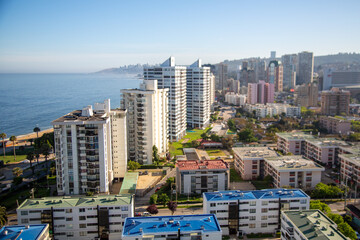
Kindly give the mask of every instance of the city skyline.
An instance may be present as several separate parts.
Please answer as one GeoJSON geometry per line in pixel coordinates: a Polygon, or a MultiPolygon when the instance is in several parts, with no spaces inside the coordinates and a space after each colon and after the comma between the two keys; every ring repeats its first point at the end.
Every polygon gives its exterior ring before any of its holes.
{"type": "Polygon", "coordinates": [[[162,1],[152,2],[123,2],[109,1],[105,2],[87,1],[72,2],[68,1],[5,2],[0,1],[0,32],[3,37],[0,40],[0,73],[87,73],[118,66],[141,63],[158,64],[170,56],[176,56],[179,65],[188,65],[198,58],[202,58],[204,63],[216,63],[227,60],[255,57],[270,57],[270,51],[276,51],[278,56],[306,51],[313,52],[315,56],[357,51],[360,34],[354,30],[360,23],[360,18],[356,15],[360,5],[359,1],[332,1],[270,2],[265,1],[247,2],[230,1],[223,3],[213,1],[207,2],[166,2],[162,1]]]}

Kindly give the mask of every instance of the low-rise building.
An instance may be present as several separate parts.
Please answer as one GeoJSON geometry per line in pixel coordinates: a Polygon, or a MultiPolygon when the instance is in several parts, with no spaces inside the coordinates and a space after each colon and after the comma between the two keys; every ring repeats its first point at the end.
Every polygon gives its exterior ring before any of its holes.
{"type": "Polygon", "coordinates": [[[292,106],[288,104],[276,103],[267,103],[266,105],[264,104],[246,104],[245,106],[245,110],[250,113],[255,113],[256,117],[260,117],[263,118],[267,116],[273,117],[271,116],[285,114],[285,116],[290,117],[300,117],[301,115],[301,108],[296,106],[292,106]]]}
{"type": "Polygon", "coordinates": [[[288,132],[283,132],[281,133],[276,133],[277,139],[277,149],[281,151],[285,154],[291,153],[295,155],[300,155],[304,153],[305,149],[305,140],[315,138],[311,135],[303,132],[296,132],[292,133],[288,132]]]}
{"type": "Polygon", "coordinates": [[[39,224],[37,225],[19,225],[5,226],[0,229],[0,240],[14,240],[18,239],[29,240],[49,240],[51,239],[49,235],[49,225],[47,224],[39,224]]]}
{"type": "Polygon", "coordinates": [[[209,192],[203,194],[203,206],[204,214],[216,214],[218,220],[224,235],[235,234],[243,235],[253,233],[273,233],[277,230],[280,230],[280,210],[308,210],[309,208],[310,197],[301,190],[295,189],[268,189],[266,190],[242,191],[236,190],[215,192],[211,193],[209,192]]]}
{"type": "Polygon", "coordinates": [[[193,193],[200,194],[204,192],[209,192],[223,190],[227,190],[229,186],[230,176],[229,171],[229,167],[227,163],[221,159],[216,160],[179,160],[176,165],[176,185],[177,191],[181,194],[191,194],[193,193]]]}
{"type": "Polygon", "coordinates": [[[238,94],[233,92],[229,92],[225,94],[225,102],[228,102],[226,103],[234,105],[238,106],[242,106],[246,104],[246,95],[238,94]]]}
{"type": "Polygon", "coordinates": [[[348,181],[356,185],[360,184],[360,148],[354,147],[352,148],[341,148],[339,151],[343,153],[338,155],[340,164],[340,178],[343,183],[347,185],[348,181]]]}
{"type": "Polygon", "coordinates": [[[281,239],[284,240],[294,239],[295,240],[308,240],[312,239],[323,240],[342,240],[340,239],[348,240],[349,238],[345,237],[337,228],[337,226],[332,220],[319,210],[302,210],[300,211],[283,211],[281,214],[281,239]]]}
{"type": "Polygon", "coordinates": [[[351,122],[344,119],[339,118],[335,117],[328,116],[324,116],[320,118],[320,125],[328,131],[328,133],[348,134],[351,130],[351,122]]]}
{"type": "Polygon", "coordinates": [[[219,224],[214,214],[203,214],[201,215],[189,215],[167,216],[145,217],[128,218],[125,220],[124,229],[122,235],[122,240],[154,239],[160,240],[177,239],[191,240],[193,239],[222,240],[222,232],[219,224]]]}
{"type": "Polygon", "coordinates": [[[107,237],[107,239],[120,239],[125,218],[134,216],[134,200],[132,195],[99,195],[101,196],[83,197],[66,196],[64,197],[50,197],[38,199],[26,199],[17,209],[17,218],[19,224],[35,224],[48,223],[50,232],[52,233],[54,239],[94,239],[102,237],[107,237]]]}
{"type": "Polygon", "coordinates": [[[326,170],[322,166],[310,160],[306,159],[301,156],[283,156],[279,157],[271,157],[265,159],[265,176],[267,175],[272,176],[273,180],[274,187],[278,188],[281,187],[288,186],[296,188],[309,189],[315,188],[316,184],[321,183],[321,172],[326,170]]]}
{"type": "Polygon", "coordinates": [[[235,169],[241,176],[243,180],[250,180],[255,179],[259,177],[263,177],[264,171],[264,158],[269,157],[274,157],[279,155],[275,151],[267,147],[237,147],[233,148],[234,156],[234,163],[235,169]]]}

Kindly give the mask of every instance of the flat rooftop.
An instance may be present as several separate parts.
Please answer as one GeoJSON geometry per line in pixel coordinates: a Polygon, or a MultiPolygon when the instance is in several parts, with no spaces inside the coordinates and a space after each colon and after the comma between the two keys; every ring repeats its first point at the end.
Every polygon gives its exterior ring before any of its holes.
{"type": "Polygon", "coordinates": [[[282,213],[290,219],[290,225],[297,228],[301,233],[305,235],[307,239],[326,240],[334,240],[349,239],[344,236],[341,232],[337,230],[336,224],[323,213],[318,210],[303,210],[301,211],[283,211],[282,213]]]}
{"type": "Polygon", "coordinates": [[[216,169],[225,169],[223,170],[229,169],[229,167],[227,163],[223,160],[222,159],[219,159],[215,160],[178,160],[176,164],[176,167],[179,168],[180,171],[191,170],[200,170],[205,169],[209,170],[216,169]]]}
{"type": "Polygon", "coordinates": [[[221,232],[220,226],[214,214],[203,214],[199,215],[188,215],[168,216],[146,217],[140,217],[126,218],[125,221],[122,236],[138,236],[147,235],[145,236],[153,235],[161,233],[170,233],[177,234],[179,228],[181,233],[188,232],[201,232],[208,233],[221,232]]]}
{"type": "Polygon", "coordinates": [[[360,165],[360,154],[339,154],[339,158],[340,157],[350,162],[351,162],[356,165],[360,165]]]}
{"type": "Polygon", "coordinates": [[[341,147],[341,149],[346,151],[352,154],[360,154],[360,145],[355,145],[357,146],[345,146],[341,147]]]}
{"type": "Polygon", "coordinates": [[[273,150],[268,147],[235,147],[237,148],[232,148],[234,153],[242,159],[244,158],[247,159],[252,159],[252,158],[256,159],[268,157],[274,157],[279,155],[273,150]]]}
{"type": "Polygon", "coordinates": [[[273,157],[265,158],[265,161],[277,170],[279,171],[284,170],[300,170],[305,169],[310,170],[317,170],[322,171],[326,170],[320,165],[311,160],[305,159],[304,157],[296,155],[291,155],[289,156],[285,156],[273,157]]]}
{"type": "Polygon", "coordinates": [[[70,122],[75,123],[80,122],[78,123],[87,122],[85,121],[93,122],[106,121],[108,118],[107,114],[103,112],[94,113],[92,116],[82,116],[82,110],[75,110],[53,121],[52,122],[53,125],[56,125],[58,123],[70,122]]]}
{"type": "Polygon", "coordinates": [[[131,204],[132,199],[132,195],[127,195],[101,195],[89,197],[80,196],[80,197],[73,196],[53,197],[49,197],[30,199],[26,199],[17,209],[37,209],[52,208],[50,207],[57,208],[61,208],[84,207],[95,207],[99,205],[107,206],[111,205],[115,206],[120,205],[127,205],[131,204]]]}
{"type": "Polygon", "coordinates": [[[287,140],[302,140],[314,138],[314,136],[310,134],[302,132],[283,132],[281,133],[276,133],[276,135],[287,140]]]}
{"type": "Polygon", "coordinates": [[[139,173],[137,172],[126,172],[124,177],[123,180],[121,188],[119,194],[135,194],[136,190],[137,183],[138,181],[139,173]]]}
{"type": "Polygon", "coordinates": [[[287,198],[285,199],[292,198],[309,198],[309,196],[300,189],[286,189],[281,188],[277,189],[268,189],[258,190],[246,191],[234,190],[214,192],[209,192],[203,193],[204,198],[208,201],[218,201],[241,200],[272,199],[287,198]]]}
{"type": "Polygon", "coordinates": [[[311,142],[310,143],[320,147],[322,146],[326,147],[330,146],[328,147],[335,146],[333,147],[340,146],[348,146],[348,145],[345,141],[339,140],[332,138],[312,138],[306,139],[307,142],[311,142]]]}
{"type": "Polygon", "coordinates": [[[28,225],[28,228],[24,225],[20,225],[6,226],[2,227],[0,231],[0,240],[13,240],[18,239],[29,240],[33,240],[40,239],[41,236],[44,230],[47,228],[48,224],[38,224],[34,225],[28,225]],[[7,233],[5,236],[5,231],[7,231],[7,233]]]}

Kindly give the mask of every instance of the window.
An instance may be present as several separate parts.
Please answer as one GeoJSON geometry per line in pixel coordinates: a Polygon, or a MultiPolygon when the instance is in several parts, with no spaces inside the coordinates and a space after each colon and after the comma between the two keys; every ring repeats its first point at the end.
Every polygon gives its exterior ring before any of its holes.
{"type": "Polygon", "coordinates": [[[66,209],[66,213],[72,213],[72,209],[66,209]]]}
{"type": "Polygon", "coordinates": [[[79,235],[82,236],[86,236],[87,235],[86,232],[80,232],[79,235]]]}
{"type": "Polygon", "coordinates": [[[262,215],[261,220],[267,220],[268,216],[263,216],[262,215]]]}
{"type": "Polygon", "coordinates": [[[262,201],[262,205],[265,206],[269,205],[268,204],[268,201],[262,201]]]}
{"type": "Polygon", "coordinates": [[[250,201],[249,205],[252,206],[256,206],[256,201],[250,201]]]}
{"type": "Polygon", "coordinates": [[[267,226],[267,223],[261,223],[261,227],[264,228],[268,227],[267,226]]]}
{"type": "Polygon", "coordinates": [[[86,228],[86,224],[79,224],[79,228],[86,228]]]}
{"type": "Polygon", "coordinates": [[[255,221],[256,220],[256,216],[250,216],[249,219],[251,221],[255,221]]]}
{"type": "Polygon", "coordinates": [[[79,220],[86,220],[86,216],[79,216],[79,220]]]}
{"type": "Polygon", "coordinates": [[[22,216],[27,215],[28,215],[28,211],[21,211],[21,215],[24,215],[22,216]]]}
{"type": "Polygon", "coordinates": [[[66,218],[66,221],[73,221],[73,220],[72,216],[71,218],[66,218]]]}
{"type": "Polygon", "coordinates": [[[81,208],[80,207],[79,212],[85,212],[85,208],[81,208]]]}
{"type": "Polygon", "coordinates": [[[306,204],[307,203],[307,199],[300,199],[300,204],[306,204]]]}
{"type": "Polygon", "coordinates": [[[128,211],[128,206],[121,206],[121,211],[128,211]]]}
{"type": "Polygon", "coordinates": [[[24,224],[30,223],[29,222],[29,220],[27,219],[21,219],[21,223],[24,224]]]}
{"type": "Polygon", "coordinates": [[[210,203],[210,207],[215,207],[216,205],[216,203],[210,203]]]}
{"type": "Polygon", "coordinates": [[[267,213],[268,211],[268,209],[266,208],[262,208],[261,212],[263,213],[267,213]]]}
{"type": "Polygon", "coordinates": [[[250,213],[256,213],[256,209],[250,209],[250,213]]]}
{"type": "Polygon", "coordinates": [[[255,228],[256,226],[256,224],[249,224],[249,228],[255,228]]]}

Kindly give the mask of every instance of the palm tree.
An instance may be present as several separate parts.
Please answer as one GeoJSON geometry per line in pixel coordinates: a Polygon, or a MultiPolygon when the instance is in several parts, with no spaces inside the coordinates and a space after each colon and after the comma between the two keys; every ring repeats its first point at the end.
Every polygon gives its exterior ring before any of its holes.
{"type": "Polygon", "coordinates": [[[4,227],[2,226],[6,225],[7,221],[7,217],[6,208],[2,206],[0,206],[0,227],[4,227]]]}
{"type": "Polygon", "coordinates": [[[33,130],[33,132],[36,132],[37,136],[38,139],[38,133],[41,131],[39,127],[35,127],[33,130]]]}
{"type": "Polygon", "coordinates": [[[12,136],[10,137],[10,141],[12,141],[13,142],[13,146],[14,160],[16,163],[16,158],[15,143],[16,139],[17,140],[16,136],[12,136]]]}
{"type": "Polygon", "coordinates": [[[4,156],[4,161],[5,159],[5,154],[6,150],[5,139],[7,137],[6,133],[1,133],[0,136],[1,139],[2,137],[2,144],[4,156]]]}
{"type": "Polygon", "coordinates": [[[32,173],[34,174],[34,170],[32,166],[32,162],[34,158],[34,153],[33,152],[29,152],[27,155],[27,158],[30,162],[30,168],[32,169],[32,173]]]}
{"type": "Polygon", "coordinates": [[[52,147],[50,143],[49,142],[48,140],[47,142],[42,144],[41,147],[41,151],[45,158],[46,166],[48,169],[48,165],[47,160],[49,159],[47,159],[50,154],[51,149],[52,147]]]}

